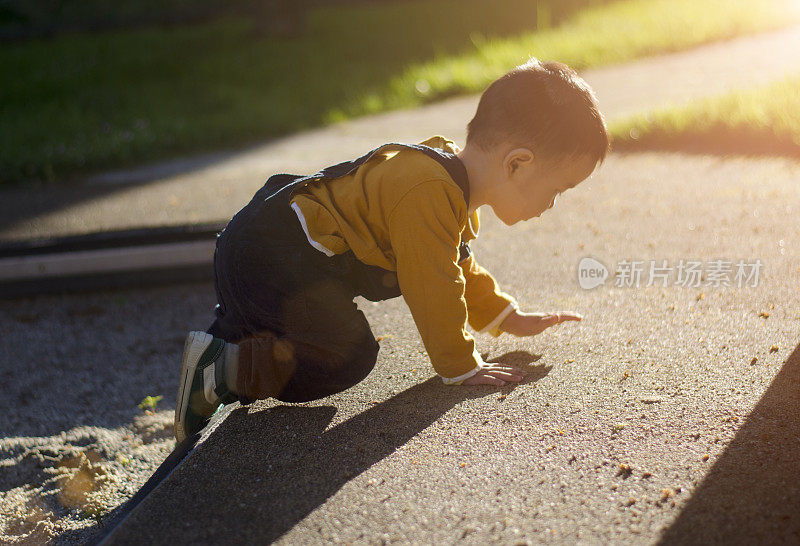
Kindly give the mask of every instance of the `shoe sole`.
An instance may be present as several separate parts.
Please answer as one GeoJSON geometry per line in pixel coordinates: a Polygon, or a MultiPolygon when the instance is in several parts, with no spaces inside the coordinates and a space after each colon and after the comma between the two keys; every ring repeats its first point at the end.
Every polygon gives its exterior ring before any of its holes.
{"type": "Polygon", "coordinates": [[[178,391],[174,423],[174,430],[176,439],[180,444],[186,437],[186,432],[182,425],[188,410],[190,394],[194,376],[198,363],[201,357],[213,340],[213,336],[204,332],[196,331],[188,333],[185,343],[182,358],[182,365],[178,391]]]}

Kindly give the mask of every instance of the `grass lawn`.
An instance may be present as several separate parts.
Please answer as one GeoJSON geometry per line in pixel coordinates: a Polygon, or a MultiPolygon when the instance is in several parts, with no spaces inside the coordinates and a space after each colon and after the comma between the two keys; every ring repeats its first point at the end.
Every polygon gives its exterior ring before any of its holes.
{"type": "Polygon", "coordinates": [[[800,158],[800,76],[793,76],[781,81],[754,89],[738,91],[720,96],[702,100],[685,107],[660,110],[651,114],[636,116],[615,124],[610,128],[614,149],[619,151],[656,149],[705,153],[756,155],[781,155],[800,158]]]}
{"type": "Polygon", "coordinates": [[[484,0],[416,0],[333,9],[323,7],[310,13],[306,35],[291,39],[265,39],[252,32],[253,23],[243,18],[229,18],[205,24],[59,36],[53,39],[6,44],[0,50],[0,182],[65,181],[88,171],[125,166],[181,154],[234,148],[281,134],[358,115],[424,103],[455,94],[480,91],[492,79],[530,56],[563,61],[577,68],[612,63],[778,27],[800,20],[800,4],[795,0],[763,0],[757,3],[722,0],[630,0],[595,4],[547,27],[550,10],[526,0],[496,0],[488,10],[484,0]]]}

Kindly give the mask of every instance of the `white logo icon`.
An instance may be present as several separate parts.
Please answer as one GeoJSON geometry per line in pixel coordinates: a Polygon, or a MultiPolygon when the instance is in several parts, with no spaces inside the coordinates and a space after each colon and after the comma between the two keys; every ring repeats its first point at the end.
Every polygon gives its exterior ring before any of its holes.
{"type": "Polygon", "coordinates": [[[579,263],[578,268],[578,282],[581,288],[588,290],[592,289],[600,285],[604,284],[609,275],[609,272],[605,265],[593,258],[589,257],[583,257],[579,263]]]}

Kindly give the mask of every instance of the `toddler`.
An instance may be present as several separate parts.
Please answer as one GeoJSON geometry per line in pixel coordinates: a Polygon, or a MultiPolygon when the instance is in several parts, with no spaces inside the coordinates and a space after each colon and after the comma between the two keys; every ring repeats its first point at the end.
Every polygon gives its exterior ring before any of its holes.
{"type": "Polygon", "coordinates": [[[558,195],[586,179],[605,158],[610,146],[605,123],[592,90],[574,71],[562,63],[531,60],[494,81],[482,94],[463,149],[447,138],[436,136],[417,144],[384,144],[357,159],[340,163],[308,176],[272,175],[218,236],[214,258],[216,319],[206,332],[189,332],[185,343],[175,419],[175,434],[178,442],[199,432],[222,404],[272,398],[287,402],[311,401],[342,391],[363,380],[375,365],[379,346],[365,317],[353,300],[358,295],[375,302],[403,295],[433,367],[446,385],[501,384],[520,381],[524,373],[514,367],[483,361],[466,326],[481,334],[531,336],[561,322],[582,319],[578,314],[566,312],[552,314],[523,312],[514,298],[501,290],[492,275],[479,264],[468,243],[479,233],[479,207],[487,204],[506,226],[536,217],[553,206],[558,195]]]}

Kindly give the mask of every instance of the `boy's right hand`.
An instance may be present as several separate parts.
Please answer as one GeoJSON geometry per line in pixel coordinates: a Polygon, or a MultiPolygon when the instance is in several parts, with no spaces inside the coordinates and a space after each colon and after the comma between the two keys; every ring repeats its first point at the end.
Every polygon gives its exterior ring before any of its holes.
{"type": "Polygon", "coordinates": [[[525,372],[512,366],[496,363],[485,363],[480,371],[474,375],[464,380],[460,385],[477,385],[484,384],[501,386],[508,382],[519,383],[525,375],[525,372]]]}

